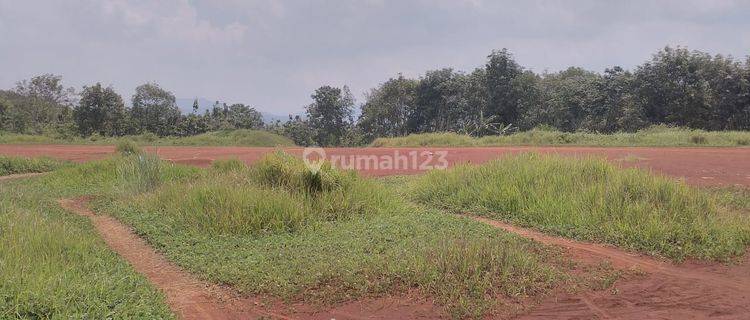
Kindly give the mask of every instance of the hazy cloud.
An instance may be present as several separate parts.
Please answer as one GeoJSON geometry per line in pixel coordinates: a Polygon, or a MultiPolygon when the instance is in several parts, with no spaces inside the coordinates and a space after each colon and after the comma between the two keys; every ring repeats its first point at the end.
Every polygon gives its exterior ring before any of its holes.
{"type": "Polygon", "coordinates": [[[154,80],[180,97],[204,97],[252,104],[265,111],[278,113],[299,112],[315,88],[324,84],[349,85],[357,96],[398,72],[417,77],[427,69],[445,67],[469,70],[484,63],[484,59],[491,50],[508,47],[520,63],[536,71],[556,70],[575,65],[598,71],[613,65],[632,67],[649,58],[652,53],[666,45],[682,45],[694,49],[742,57],[750,54],[750,1],[531,1],[431,0],[294,1],[250,0],[202,1],[170,0],[156,1],[92,0],[0,1],[0,87],[9,88],[18,80],[48,72],[62,74],[67,84],[78,87],[95,82],[114,85],[128,101],[135,85],[154,80]]]}

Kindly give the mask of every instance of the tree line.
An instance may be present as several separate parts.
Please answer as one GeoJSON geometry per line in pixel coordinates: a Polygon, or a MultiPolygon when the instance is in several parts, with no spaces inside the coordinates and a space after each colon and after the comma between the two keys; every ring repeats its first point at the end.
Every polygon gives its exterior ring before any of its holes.
{"type": "Polygon", "coordinates": [[[494,51],[488,56],[485,65],[470,72],[462,72],[447,68],[428,71],[418,78],[409,78],[399,74],[367,92],[356,120],[354,113],[357,103],[347,87],[322,86],[313,93],[303,116],[290,116],[289,121],[264,124],[257,110],[242,104],[217,104],[209,111],[198,115],[196,102],[192,113],[183,116],[177,108],[174,95],[155,84],[145,84],[137,88],[129,108],[125,107],[121,97],[111,88],[97,84],[86,87],[77,95],[73,89],[62,87],[60,76],[46,75],[19,82],[14,90],[0,91],[0,131],[41,133],[49,131],[83,135],[122,135],[149,132],[159,135],[192,135],[214,130],[240,128],[266,129],[289,137],[299,144],[328,146],[365,144],[378,137],[391,137],[430,132],[454,132],[478,136],[500,134],[543,126],[567,132],[580,131],[607,133],[622,131],[630,132],[658,124],[709,130],[750,130],[750,57],[741,62],[731,57],[678,48],[665,47],[649,60],[629,71],[616,65],[600,73],[573,67],[557,72],[536,73],[519,65],[507,49],[494,51]]]}
{"type": "Polygon", "coordinates": [[[175,96],[170,92],[153,83],[147,83],[137,87],[131,99],[131,107],[126,107],[123,98],[110,86],[105,87],[99,83],[83,87],[80,92],[62,86],[62,76],[47,74],[19,82],[13,90],[0,90],[0,131],[31,134],[46,134],[61,138],[96,135],[103,136],[119,136],[150,133],[160,136],[186,136],[224,129],[262,129],[264,125],[261,113],[249,106],[239,103],[229,105],[217,102],[213,107],[202,114],[198,113],[198,101],[194,100],[192,113],[182,114],[178,108],[175,96]]]}

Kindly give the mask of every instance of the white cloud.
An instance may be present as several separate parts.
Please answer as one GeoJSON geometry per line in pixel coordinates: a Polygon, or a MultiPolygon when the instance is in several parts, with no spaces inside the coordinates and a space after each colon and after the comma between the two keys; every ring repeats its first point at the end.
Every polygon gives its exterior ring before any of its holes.
{"type": "Polygon", "coordinates": [[[144,29],[144,31],[154,30],[163,38],[174,40],[180,40],[196,44],[208,44],[237,43],[242,41],[249,27],[238,22],[234,22],[219,26],[206,19],[199,18],[196,8],[186,0],[139,1],[117,0],[107,0],[105,1],[97,2],[101,7],[103,14],[109,18],[119,19],[127,28],[144,29]]]}

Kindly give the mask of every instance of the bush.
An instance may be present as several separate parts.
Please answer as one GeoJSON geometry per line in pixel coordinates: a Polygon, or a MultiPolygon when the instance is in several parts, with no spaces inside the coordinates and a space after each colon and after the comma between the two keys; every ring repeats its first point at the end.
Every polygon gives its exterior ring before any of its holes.
{"type": "Polygon", "coordinates": [[[122,140],[117,143],[116,148],[116,152],[120,154],[125,156],[129,155],[140,154],[142,151],[136,143],[130,140],[122,140]]]}

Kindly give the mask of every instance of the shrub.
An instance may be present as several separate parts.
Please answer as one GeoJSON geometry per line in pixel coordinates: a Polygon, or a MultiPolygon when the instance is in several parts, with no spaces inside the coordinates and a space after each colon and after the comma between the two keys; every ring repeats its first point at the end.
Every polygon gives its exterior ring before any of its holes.
{"type": "Polygon", "coordinates": [[[117,144],[115,149],[117,153],[127,156],[128,155],[140,154],[142,151],[136,143],[130,140],[122,140],[117,143],[117,144]]]}

